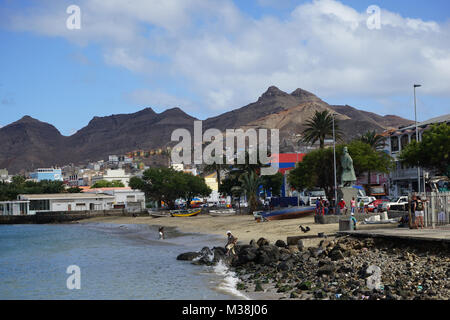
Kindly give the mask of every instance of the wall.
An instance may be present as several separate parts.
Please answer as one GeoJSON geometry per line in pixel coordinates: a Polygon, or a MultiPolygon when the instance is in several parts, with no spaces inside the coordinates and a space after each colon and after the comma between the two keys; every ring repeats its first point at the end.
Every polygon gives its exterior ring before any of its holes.
{"type": "Polygon", "coordinates": [[[88,211],[68,212],[70,211],[52,212],[42,212],[35,215],[10,216],[0,216],[0,224],[37,224],[60,223],[66,223],[83,219],[86,219],[94,217],[111,216],[115,216],[148,215],[148,211],[134,212],[132,213],[122,209],[112,209],[110,210],[88,211]]]}
{"type": "MultiPolygon", "coordinates": [[[[350,219],[350,215],[333,215],[317,216],[317,215],[314,217],[315,223],[322,224],[326,224],[339,223],[339,220],[344,219],[350,219]]],[[[367,214],[363,213],[364,214],[354,214],[355,219],[359,222],[364,221],[364,219],[367,219],[372,216],[380,215],[380,213],[371,213],[367,214]]],[[[388,213],[388,217],[391,218],[395,218],[400,217],[409,213],[406,211],[389,211],[388,213]]]]}

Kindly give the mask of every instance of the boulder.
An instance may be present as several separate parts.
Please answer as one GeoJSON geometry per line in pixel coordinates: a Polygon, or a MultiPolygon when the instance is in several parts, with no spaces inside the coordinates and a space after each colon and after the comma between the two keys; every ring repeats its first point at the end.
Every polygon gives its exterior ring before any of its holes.
{"type": "Polygon", "coordinates": [[[336,269],[334,265],[330,264],[325,264],[318,269],[317,274],[320,275],[326,274],[327,275],[332,275],[335,271],[336,269]]]}
{"type": "Polygon", "coordinates": [[[275,243],[276,246],[280,248],[286,248],[287,245],[286,244],[283,240],[277,240],[275,243]]]}
{"type": "Polygon", "coordinates": [[[257,244],[259,247],[265,246],[270,244],[269,240],[266,239],[261,237],[262,238],[258,239],[257,244]]]}
{"type": "Polygon", "coordinates": [[[178,255],[176,259],[178,260],[187,261],[191,261],[201,256],[201,254],[197,252],[187,252],[185,253],[181,253],[183,254],[178,255]]]}

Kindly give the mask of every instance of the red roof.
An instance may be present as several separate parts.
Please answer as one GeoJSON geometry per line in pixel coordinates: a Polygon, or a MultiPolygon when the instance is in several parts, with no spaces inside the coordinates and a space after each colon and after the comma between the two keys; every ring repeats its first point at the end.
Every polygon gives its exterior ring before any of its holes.
{"type": "Polygon", "coordinates": [[[304,153],[284,153],[280,154],[273,154],[271,159],[279,163],[294,163],[302,161],[304,156],[307,155],[304,153]]]}

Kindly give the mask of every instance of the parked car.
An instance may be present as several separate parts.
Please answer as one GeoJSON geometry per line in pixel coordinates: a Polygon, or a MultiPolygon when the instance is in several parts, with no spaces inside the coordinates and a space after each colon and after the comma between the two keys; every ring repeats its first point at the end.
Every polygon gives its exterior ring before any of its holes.
{"type": "Polygon", "coordinates": [[[388,202],[384,201],[384,202],[379,203],[376,210],[378,211],[376,212],[387,212],[389,209],[388,202]]]}
{"type": "Polygon", "coordinates": [[[374,200],[367,205],[367,208],[369,212],[372,212],[379,211],[375,209],[377,209],[379,204],[386,202],[386,203],[390,201],[387,199],[377,199],[375,200],[374,200]]]}
{"type": "Polygon", "coordinates": [[[387,203],[388,209],[391,210],[405,211],[408,210],[408,196],[401,196],[394,199],[393,200],[393,201],[387,203]]]}

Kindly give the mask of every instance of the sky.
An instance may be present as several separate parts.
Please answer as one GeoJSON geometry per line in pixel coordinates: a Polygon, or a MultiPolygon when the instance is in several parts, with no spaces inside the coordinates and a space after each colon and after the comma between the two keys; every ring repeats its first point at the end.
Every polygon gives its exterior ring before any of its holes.
{"type": "Polygon", "coordinates": [[[220,0],[69,0],[0,0],[0,126],[4,126],[27,115],[52,124],[64,135],[71,135],[84,126],[95,116],[137,112],[147,106],[159,112],[176,107],[201,120],[235,109],[255,101],[271,84],[289,93],[298,88],[308,90],[330,104],[344,104],[383,115],[393,114],[414,120],[413,83],[422,84],[417,90],[417,119],[421,121],[450,112],[450,0],[341,0],[248,0],[244,1],[220,0]],[[80,9],[80,29],[70,29],[74,11],[66,11],[73,4],[80,9]],[[377,7],[379,12],[367,9],[377,7]]]}

